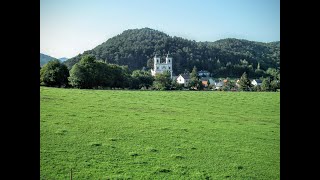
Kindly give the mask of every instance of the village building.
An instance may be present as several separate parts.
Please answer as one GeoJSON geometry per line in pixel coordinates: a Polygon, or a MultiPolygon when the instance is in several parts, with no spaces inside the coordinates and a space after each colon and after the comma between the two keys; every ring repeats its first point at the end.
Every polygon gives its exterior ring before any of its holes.
{"type": "Polygon", "coordinates": [[[189,74],[180,74],[177,78],[177,83],[179,84],[183,84],[185,88],[186,87],[187,87],[189,83],[190,79],[191,79],[189,74]]]}
{"type": "Polygon", "coordinates": [[[157,57],[157,55],[155,55],[154,60],[154,67],[155,68],[151,69],[151,75],[154,76],[157,74],[160,74],[164,72],[165,71],[169,71],[169,72],[171,75],[171,80],[173,75],[172,62],[172,57],[169,56],[169,52],[168,52],[165,62],[161,62],[160,57],[157,57]]]}
{"type": "Polygon", "coordinates": [[[214,80],[210,77],[203,77],[199,79],[201,80],[199,81],[201,81],[203,86],[206,87],[207,87],[211,84],[214,84],[214,80]]]}
{"type": "Polygon", "coordinates": [[[203,77],[209,77],[210,76],[210,72],[209,72],[205,70],[201,70],[199,71],[198,72],[198,76],[203,77]]]}
{"type": "Polygon", "coordinates": [[[251,81],[251,84],[255,86],[260,86],[262,83],[263,82],[259,79],[255,79],[251,81]]]}

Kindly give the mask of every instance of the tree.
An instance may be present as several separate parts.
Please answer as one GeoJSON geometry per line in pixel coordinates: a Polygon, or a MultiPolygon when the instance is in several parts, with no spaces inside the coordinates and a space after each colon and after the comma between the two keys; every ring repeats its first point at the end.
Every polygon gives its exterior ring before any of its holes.
{"type": "Polygon", "coordinates": [[[83,57],[80,61],[80,62],[75,64],[70,71],[70,75],[69,79],[72,86],[79,88],[83,88],[92,89],[92,88],[97,86],[98,83],[102,81],[103,74],[97,73],[98,70],[103,71],[104,67],[103,67],[101,62],[97,62],[93,56],[88,55],[83,57]],[[98,63],[102,66],[100,67],[96,65],[98,63]]]}
{"type": "Polygon", "coordinates": [[[241,77],[239,83],[239,89],[243,91],[250,91],[252,86],[251,82],[250,81],[247,76],[247,74],[248,73],[244,72],[241,77]]]}
{"type": "Polygon", "coordinates": [[[226,83],[225,82],[222,88],[223,91],[229,91],[236,88],[235,82],[230,80],[228,77],[226,83]]]}
{"type": "Polygon", "coordinates": [[[269,78],[265,78],[262,82],[261,87],[261,91],[270,91],[271,90],[270,79],[269,78]]]}
{"type": "Polygon", "coordinates": [[[252,88],[253,91],[257,91],[257,92],[261,91],[261,86],[259,85],[257,85],[252,88]]]}
{"type": "Polygon", "coordinates": [[[280,82],[277,80],[273,80],[272,82],[271,80],[270,87],[271,91],[277,91],[277,89],[280,89],[280,82]]]}
{"type": "Polygon", "coordinates": [[[178,90],[182,90],[184,85],[183,84],[179,84],[176,79],[173,79],[171,83],[172,90],[173,89],[178,90]]]}
{"type": "Polygon", "coordinates": [[[280,80],[280,71],[274,68],[268,68],[266,72],[267,75],[269,75],[269,77],[272,77],[272,80],[278,80],[276,79],[280,80]]]}
{"type": "Polygon", "coordinates": [[[63,64],[61,64],[59,60],[51,60],[40,69],[40,81],[43,85],[47,86],[51,86],[51,87],[55,86],[59,87],[68,85],[68,81],[69,73],[67,66],[63,64]]]}
{"type": "MultiPolygon", "coordinates": [[[[198,72],[196,66],[194,66],[192,72],[191,71],[190,76],[189,87],[193,89],[198,89],[199,87],[199,81],[198,72]]],[[[200,83],[202,84],[201,81],[200,83]]]]}
{"type": "Polygon", "coordinates": [[[158,90],[169,90],[171,87],[171,73],[170,75],[169,71],[165,71],[161,74],[156,74],[154,84],[153,82],[153,87],[158,90]]]}
{"type": "Polygon", "coordinates": [[[133,71],[131,76],[132,80],[131,83],[132,83],[130,87],[134,89],[141,89],[142,87],[149,88],[153,83],[153,78],[150,72],[148,71],[138,70],[134,70],[136,71],[133,71]]]}
{"type": "Polygon", "coordinates": [[[70,71],[70,77],[69,79],[72,86],[79,88],[84,88],[88,89],[109,87],[116,88],[122,88],[130,86],[128,82],[129,80],[129,72],[127,66],[121,66],[114,64],[108,64],[102,61],[97,61],[94,56],[88,55],[82,58],[80,62],[75,64],[70,71]]]}

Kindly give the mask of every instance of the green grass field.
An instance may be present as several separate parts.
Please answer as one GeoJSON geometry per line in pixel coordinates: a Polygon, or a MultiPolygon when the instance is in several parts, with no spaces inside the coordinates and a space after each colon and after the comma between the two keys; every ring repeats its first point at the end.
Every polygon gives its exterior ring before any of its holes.
{"type": "Polygon", "coordinates": [[[61,179],[65,180],[70,178],[70,169],[73,169],[73,179],[215,179],[259,179],[273,180],[280,179],[280,93],[264,92],[251,92],[175,91],[126,91],[63,89],[40,87],[41,104],[40,137],[40,173],[41,179],[61,179]]]}

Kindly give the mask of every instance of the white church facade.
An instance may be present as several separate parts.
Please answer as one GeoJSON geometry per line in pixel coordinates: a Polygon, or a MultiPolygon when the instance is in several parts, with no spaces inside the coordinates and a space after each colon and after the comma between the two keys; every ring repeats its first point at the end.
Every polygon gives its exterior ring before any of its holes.
{"type": "Polygon", "coordinates": [[[154,76],[157,74],[162,73],[165,71],[169,71],[171,75],[171,79],[172,77],[172,71],[173,73],[172,66],[172,59],[173,58],[169,57],[169,53],[168,52],[166,59],[167,60],[163,63],[161,63],[160,58],[155,55],[154,60],[154,67],[155,68],[151,69],[151,73],[153,77],[154,76]]]}

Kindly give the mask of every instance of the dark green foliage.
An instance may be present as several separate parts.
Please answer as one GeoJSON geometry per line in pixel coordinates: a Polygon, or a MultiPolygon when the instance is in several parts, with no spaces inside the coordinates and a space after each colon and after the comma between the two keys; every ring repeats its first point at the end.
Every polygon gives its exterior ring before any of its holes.
{"type": "Polygon", "coordinates": [[[46,86],[52,86],[50,87],[57,86],[55,87],[67,86],[68,84],[69,71],[65,64],[61,64],[59,60],[51,60],[41,68],[40,69],[40,83],[46,86]]]}
{"type": "Polygon", "coordinates": [[[280,69],[270,68],[268,68],[266,72],[266,75],[272,79],[270,80],[280,80],[280,69]]]}
{"type": "Polygon", "coordinates": [[[194,66],[191,73],[190,74],[190,80],[188,86],[192,89],[197,89],[201,83],[202,86],[201,80],[199,84],[199,80],[197,68],[198,67],[194,66]]]}
{"type": "Polygon", "coordinates": [[[175,74],[181,74],[186,70],[191,71],[195,65],[198,69],[207,70],[215,76],[226,77],[240,77],[245,70],[252,78],[259,77],[269,68],[280,68],[280,42],[272,43],[265,43],[243,40],[229,38],[213,42],[197,42],[177,37],[171,37],[164,33],[159,31],[147,28],[137,29],[127,30],[120,34],[110,39],[98,46],[66,61],[65,62],[69,69],[85,55],[91,54],[97,59],[101,59],[106,62],[121,65],[128,65],[129,70],[133,70],[140,69],[145,66],[151,68],[153,65],[153,58],[156,53],[164,59],[166,54],[169,50],[173,60],[173,68],[175,74]],[[256,72],[255,69],[259,62],[261,71],[256,72]]]}
{"type": "Polygon", "coordinates": [[[258,92],[262,91],[261,90],[261,86],[259,85],[255,85],[257,86],[253,86],[252,90],[258,92]]]}
{"type": "Polygon", "coordinates": [[[171,80],[170,76],[171,76],[169,72],[167,71],[165,71],[161,74],[156,74],[155,78],[155,82],[154,80],[153,85],[154,89],[159,90],[169,90],[171,87],[171,80]]]}
{"type": "Polygon", "coordinates": [[[224,84],[222,88],[223,91],[229,91],[237,89],[236,88],[235,82],[230,80],[228,77],[227,80],[224,84]]]}
{"type": "Polygon", "coordinates": [[[270,79],[269,78],[265,78],[262,82],[261,86],[261,90],[264,91],[270,91],[271,90],[270,79]]]}
{"type": "Polygon", "coordinates": [[[177,90],[182,90],[184,86],[183,84],[179,84],[176,79],[173,79],[171,83],[172,89],[177,90]]]}
{"type": "Polygon", "coordinates": [[[96,61],[94,56],[88,55],[82,58],[80,62],[74,65],[70,72],[70,77],[69,79],[72,86],[79,88],[83,88],[88,89],[97,88],[110,87],[123,88],[129,86],[129,76],[127,67],[123,67],[113,64],[107,64],[101,61],[96,61]]]}
{"type": "Polygon", "coordinates": [[[276,80],[272,80],[274,81],[271,81],[270,86],[272,91],[277,91],[275,90],[280,89],[280,81],[276,80]]]}
{"type": "Polygon", "coordinates": [[[149,88],[153,83],[153,77],[151,75],[150,71],[136,70],[132,72],[131,79],[131,83],[130,87],[133,89],[139,89],[144,88],[142,87],[149,88]]]}
{"type": "Polygon", "coordinates": [[[239,89],[242,91],[250,91],[252,86],[251,81],[248,79],[247,74],[248,73],[244,72],[240,79],[239,84],[239,89]]]}

